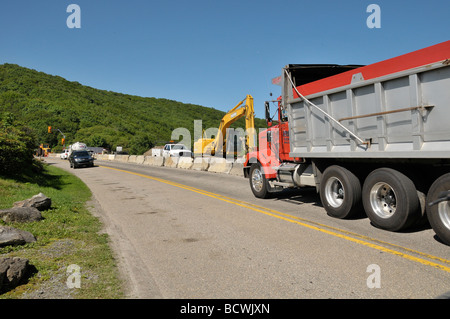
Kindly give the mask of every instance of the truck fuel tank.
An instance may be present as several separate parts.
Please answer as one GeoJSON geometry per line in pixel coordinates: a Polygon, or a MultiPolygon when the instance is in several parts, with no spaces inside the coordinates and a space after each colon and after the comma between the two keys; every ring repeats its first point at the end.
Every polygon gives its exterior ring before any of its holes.
{"type": "Polygon", "coordinates": [[[313,170],[313,166],[308,163],[293,163],[285,162],[279,166],[274,168],[277,172],[277,180],[273,182],[274,186],[293,187],[312,186],[316,186],[315,176],[313,170]]]}

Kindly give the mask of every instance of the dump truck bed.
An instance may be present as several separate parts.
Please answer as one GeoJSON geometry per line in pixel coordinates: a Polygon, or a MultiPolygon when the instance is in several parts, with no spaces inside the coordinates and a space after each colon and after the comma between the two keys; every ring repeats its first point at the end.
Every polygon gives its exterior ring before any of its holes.
{"type": "Polygon", "coordinates": [[[313,158],[436,158],[450,159],[450,40],[443,43],[371,65],[356,68],[293,88],[288,78],[289,66],[285,67],[282,81],[283,91],[282,99],[287,112],[289,123],[290,157],[313,158]]]}

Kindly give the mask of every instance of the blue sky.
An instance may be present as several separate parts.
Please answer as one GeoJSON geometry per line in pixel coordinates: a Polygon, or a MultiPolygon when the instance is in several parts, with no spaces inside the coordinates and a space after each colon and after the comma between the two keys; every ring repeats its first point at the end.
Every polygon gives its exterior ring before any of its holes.
{"type": "Polygon", "coordinates": [[[279,75],[283,66],[292,63],[369,64],[449,40],[450,22],[450,0],[409,1],[389,0],[341,0],[290,1],[280,0],[238,1],[174,0],[170,1],[136,0],[123,1],[109,0],[2,0],[0,6],[0,64],[13,63],[58,76],[100,89],[147,97],[164,98],[211,107],[227,111],[250,93],[254,98],[256,115],[262,118],[264,101],[270,99],[269,92],[279,96],[280,88],[271,84],[271,79],[279,75]],[[70,14],[65,11],[70,4],[78,4],[81,10],[81,28],[68,29],[66,21],[70,14]],[[372,2],[380,6],[381,28],[371,29],[367,27],[366,21],[370,14],[365,11],[372,2]]]}

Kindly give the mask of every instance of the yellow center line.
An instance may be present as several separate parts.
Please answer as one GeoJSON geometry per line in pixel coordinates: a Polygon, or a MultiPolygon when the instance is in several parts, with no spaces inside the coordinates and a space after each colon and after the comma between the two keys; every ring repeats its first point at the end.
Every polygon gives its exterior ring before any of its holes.
{"type": "Polygon", "coordinates": [[[450,267],[446,266],[404,253],[390,248],[384,247],[374,243],[375,242],[391,246],[403,250],[420,255],[426,258],[436,260],[450,265],[450,260],[448,260],[406,248],[354,233],[336,228],[311,221],[298,217],[260,206],[204,190],[174,182],[151,176],[125,170],[103,166],[100,167],[118,171],[142,177],[163,183],[194,192],[223,201],[267,215],[305,227],[359,244],[384,252],[404,258],[408,260],[416,262],[442,270],[450,273],[450,267]],[[355,237],[350,237],[350,235],[355,237]]]}

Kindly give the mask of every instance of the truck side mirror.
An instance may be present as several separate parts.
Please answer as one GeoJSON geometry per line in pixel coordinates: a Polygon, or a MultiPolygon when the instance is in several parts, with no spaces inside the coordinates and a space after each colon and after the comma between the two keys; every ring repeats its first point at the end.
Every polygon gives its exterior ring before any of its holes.
{"type": "Polygon", "coordinates": [[[271,127],[272,125],[272,119],[270,117],[270,105],[268,101],[266,101],[265,104],[265,115],[266,121],[268,126],[271,127]]]}

